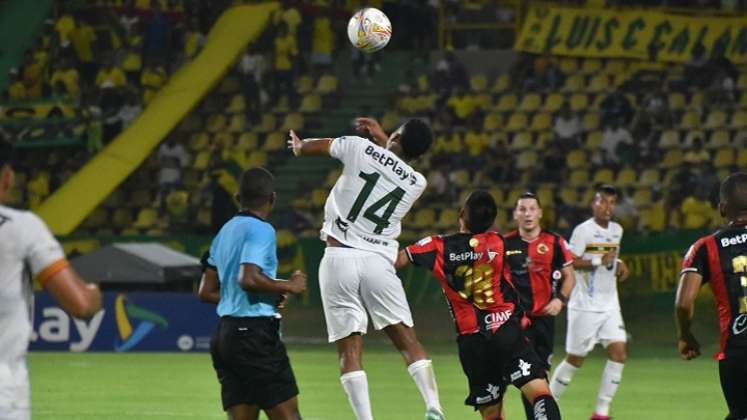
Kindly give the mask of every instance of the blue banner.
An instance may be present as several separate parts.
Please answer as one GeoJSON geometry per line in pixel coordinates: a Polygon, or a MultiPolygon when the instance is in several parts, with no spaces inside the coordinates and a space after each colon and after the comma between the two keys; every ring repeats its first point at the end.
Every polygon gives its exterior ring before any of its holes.
{"type": "Polygon", "coordinates": [[[46,291],[35,294],[34,327],[29,350],[60,351],[113,351],[118,352],[141,351],[209,351],[210,337],[218,321],[215,305],[201,303],[195,295],[184,293],[127,293],[105,292],[103,308],[90,320],[86,321],[73,318],[63,311],[52,297],[46,291]]]}

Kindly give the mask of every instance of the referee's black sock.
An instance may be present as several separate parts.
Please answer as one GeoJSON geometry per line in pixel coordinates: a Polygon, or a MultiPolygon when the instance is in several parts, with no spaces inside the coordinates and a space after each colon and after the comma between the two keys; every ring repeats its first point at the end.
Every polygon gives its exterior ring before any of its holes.
{"type": "Polygon", "coordinates": [[[550,395],[546,394],[535,398],[533,405],[534,413],[534,420],[560,420],[561,417],[559,408],[554,398],[550,395]]]}

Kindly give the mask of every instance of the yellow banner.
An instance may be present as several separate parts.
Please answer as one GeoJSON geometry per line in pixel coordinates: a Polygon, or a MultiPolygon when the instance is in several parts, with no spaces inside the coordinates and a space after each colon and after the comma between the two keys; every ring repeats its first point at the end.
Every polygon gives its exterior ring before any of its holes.
{"type": "Polygon", "coordinates": [[[199,102],[222,77],[248,43],[258,37],[269,20],[270,15],[278,6],[277,2],[263,4],[236,6],[225,11],[210,31],[204,48],[194,61],[183,66],[162,89],[139,118],[82,168],[42,204],[38,212],[56,235],[69,235],[117,186],[145,160],[160,142],[199,102]]]}
{"type": "Polygon", "coordinates": [[[703,45],[707,57],[713,51],[721,48],[725,55],[736,63],[747,62],[747,17],[712,17],[690,16],[640,10],[612,10],[569,8],[535,5],[530,8],[516,43],[517,50],[539,54],[549,52],[553,54],[602,58],[611,57],[647,60],[654,58],[659,61],[676,62],[686,62],[691,60],[693,50],[699,45],[703,45]]]}

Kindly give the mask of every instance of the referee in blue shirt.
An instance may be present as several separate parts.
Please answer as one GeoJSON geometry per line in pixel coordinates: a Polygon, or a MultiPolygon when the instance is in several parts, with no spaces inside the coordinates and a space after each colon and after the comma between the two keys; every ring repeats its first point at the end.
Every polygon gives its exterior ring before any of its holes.
{"type": "Polygon", "coordinates": [[[271,420],[300,420],[297,400],[298,390],[284,343],[280,340],[278,302],[282,302],[287,294],[297,294],[306,291],[307,276],[296,270],[288,281],[276,279],[277,266],[276,233],[272,225],[265,220],[271,212],[275,203],[274,176],[264,168],[252,168],[242,174],[239,194],[240,212],[223,226],[213,241],[209,253],[203,260],[205,269],[198,294],[203,301],[217,303],[217,312],[221,319],[211,341],[211,357],[221,386],[222,402],[230,420],[257,420],[261,408],[271,420]]]}

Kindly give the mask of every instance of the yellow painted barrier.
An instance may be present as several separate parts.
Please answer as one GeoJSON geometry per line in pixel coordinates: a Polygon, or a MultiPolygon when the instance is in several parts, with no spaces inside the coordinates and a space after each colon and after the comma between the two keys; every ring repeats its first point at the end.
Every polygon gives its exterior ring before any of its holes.
{"type": "Polygon", "coordinates": [[[42,204],[38,211],[55,235],[68,235],[139,166],[168,134],[199,102],[215,85],[233,64],[246,45],[260,35],[278,4],[274,2],[262,4],[237,6],[226,10],[209,33],[203,50],[192,62],[185,65],[173,76],[136,121],[93,158],[42,204]]]}

